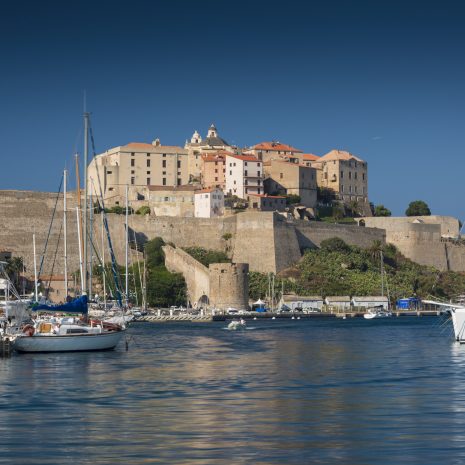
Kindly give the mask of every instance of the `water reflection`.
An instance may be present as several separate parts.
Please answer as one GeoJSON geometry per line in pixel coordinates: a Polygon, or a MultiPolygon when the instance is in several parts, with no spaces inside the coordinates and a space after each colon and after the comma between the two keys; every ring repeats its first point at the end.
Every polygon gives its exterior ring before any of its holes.
{"type": "Polygon", "coordinates": [[[123,347],[114,352],[87,354],[22,355],[0,361],[0,440],[4,453],[0,458],[5,463],[188,463],[193,464],[270,463],[454,463],[448,450],[453,450],[454,460],[463,460],[463,415],[465,349],[432,329],[433,319],[394,320],[384,324],[363,321],[255,322],[256,330],[237,333],[222,330],[222,324],[165,326],[146,324],[132,327],[134,342],[127,353],[123,347]]]}

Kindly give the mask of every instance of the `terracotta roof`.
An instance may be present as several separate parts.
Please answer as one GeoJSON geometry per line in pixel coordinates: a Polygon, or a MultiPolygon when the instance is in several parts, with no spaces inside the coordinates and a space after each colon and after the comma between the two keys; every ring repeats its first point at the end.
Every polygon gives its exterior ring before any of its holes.
{"type": "Polygon", "coordinates": [[[225,155],[231,155],[231,153],[226,152],[222,152],[220,153],[218,152],[214,154],[210,154],[206,153],[201,155],[202,159],[204,162],[223,161],[225,160],[225,155]]]}
{"type": "Polygon", "coordinates": [[[339,160],[349,160],[353,159],[360,162],[363,162],[363,160],[353,155],[346,151],[343,151],[334,149],[329,152],[320,158],[318,161],[339,160]]]}
{"type": "Polygon", "coordinates": [[[314,161],[319,159],[320,157],[313,154],[307,153],[309,154],[302,154],[302,156],[303,160],[314,161]]]}
{"type": "Polygon", "coordinates": [[[228,156],[239,159],[245,161],[260,162],[260,160],[254,156],[250,155],[239,155],[229,154],[226,156],[228,156]]]}
{"type": "Polygon", "coordinates": [[[280,143],[281,142],[263,142],[258,144],[254,145],[256,146],[251,147],[256,150],[264,150],[279,151],[294,152],[301,153],[302,151],[289,145],[280,143]]]}
{"type": "Polygon", "coordinates": [[[149,191],[195,191],[200,189],[201,188],[197,185],[192,185],[170,186],[163,186],[149,185],[147,187],[149,191]]]}
{"type": "Polygon", "coordinates": [[[281,196],[276,196],[265,194],[255,194],[251,193],[246,195],[251,196],[263,198],[280,199],[284,199],[287,197],[281,196]]]}

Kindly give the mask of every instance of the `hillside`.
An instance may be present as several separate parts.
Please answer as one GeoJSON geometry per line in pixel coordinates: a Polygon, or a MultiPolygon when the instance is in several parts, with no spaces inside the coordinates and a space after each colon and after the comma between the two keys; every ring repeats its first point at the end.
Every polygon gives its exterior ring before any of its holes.
{"type": "MultiPolygon", "coordinates": [[[[392,245],[383,245],[376,240],[368,250],[354,246],[350,246],[337,237],[322,241],[320,249],[307,250],[300,261],[295,266],[280,273],[275,283],[275,291],[279,292],[284,283],[284,293],[292,292],[301,295],[381,295],[381,255],[385,272],[385,295],[386,293],[386,282],[392,300],[416,295],[422,298],[433,296],[445,299],[450,299],[465,292],[465,273],[451,272],[441,272],[432,267],[419,265],[406,258],[392,245]]],[[[250,273],[250,293],[252,298],[264,297],[267,293],[268,279],[266,274],[250,273]]]]}

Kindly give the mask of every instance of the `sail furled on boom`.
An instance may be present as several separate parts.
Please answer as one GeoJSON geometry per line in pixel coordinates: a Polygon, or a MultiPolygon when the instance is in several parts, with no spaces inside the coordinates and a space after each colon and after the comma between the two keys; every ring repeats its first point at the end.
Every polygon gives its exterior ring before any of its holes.
{"type": "Polygon", "coordinates": [[[54,305],[39,304],[35,304],[32,306],[32,310],[35,311],[64,312],[71,313],[76,313],[87,314],[88,310],[87,301],[87,295],[82,295],[82,296],[64,304],[54,305]]]}

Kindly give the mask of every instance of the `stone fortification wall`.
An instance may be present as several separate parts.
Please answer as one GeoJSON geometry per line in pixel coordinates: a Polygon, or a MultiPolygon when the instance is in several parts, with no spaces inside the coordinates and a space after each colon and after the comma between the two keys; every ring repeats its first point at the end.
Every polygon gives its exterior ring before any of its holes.
{"type": "Polygon", "coordinates": [[[248,275],[249,269],[248,264],[236,264],[228,263],[212,264],[207,268],[187,253],[180,249],[168,245],[163,247],[165,255],[165,265],[169,271],[182,273],[186,281],[189,299],[192,305],[205,305],[205,303],[212,307],[224,310],[230,307],[242,309],[248,308],[248,302],[249,284],[248,275]]]}
{"type": "Polygon", "coordinates": [[[192,305],[198,302],[202,299],[202,296],[210,296],[210,276],[209,269],[196,260],[187,253],[180,249],[169,246],[164,246],[163,249],[165,256],[165,265],[169,271],[173,272],[182,273],[186,281],[189,299],[192,305]]]}
{"type": "Polygon", "coordinates": [[[333,224],[318,222],[294,221],[300,248],[302,249],[319,247],[322,241],[332,237],[338,237],[344,240],[346,243],[364,248],[368,248],[376,240],[386,243],[386,234],[384,230],[375,228],[362,227],[355,225],[347,225],[333,224]]]}
{"type": "Polygon", "coordinates": [[[235,264],[227,263],[221,263],[219,264],[212,264],[209,266],[210,278],[210,301],[211,305],[218,309],[225,310],[230,307],[241,309],[248,309],[249,291],[249,280],[248,278],[249,268],[248,264],[242,263],[235,264]]]}

